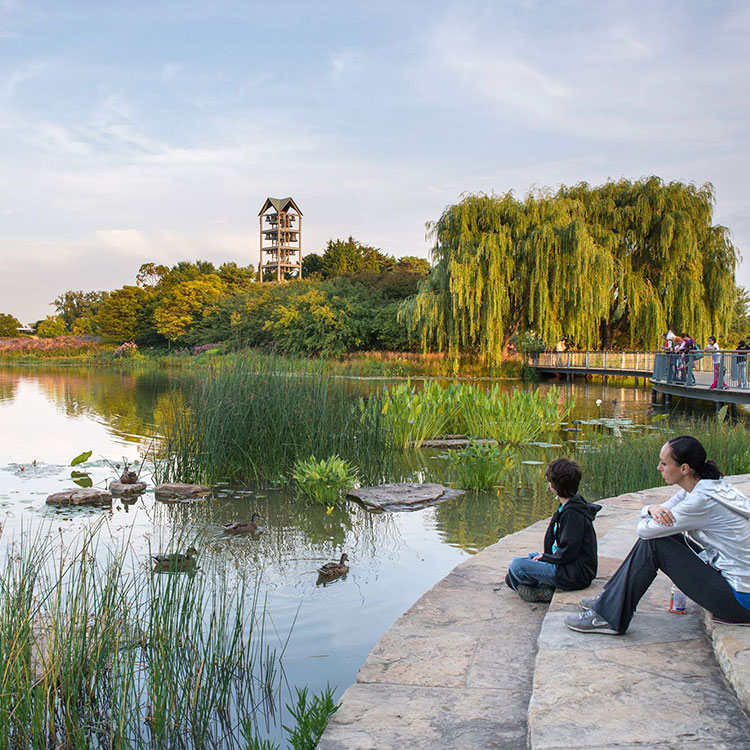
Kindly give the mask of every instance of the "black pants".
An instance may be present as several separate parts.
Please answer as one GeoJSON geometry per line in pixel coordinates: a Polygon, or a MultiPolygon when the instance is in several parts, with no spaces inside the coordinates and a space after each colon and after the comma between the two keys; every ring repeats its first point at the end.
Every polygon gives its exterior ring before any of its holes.
{"type": "Polygon", "coordinates": [[[750,622],[750,611],[741,606],[735,597],[732,589],[720,572],[702,561],[682,534],[652,539],[639,539],[618,569],[606,584],[604,591],[596,603],[595,611],[615,629],[622,633],[626,631],[640,600],[655,578],[659,570],[663,571],[688,597],[718,617],[733,622],[750,622]]]}

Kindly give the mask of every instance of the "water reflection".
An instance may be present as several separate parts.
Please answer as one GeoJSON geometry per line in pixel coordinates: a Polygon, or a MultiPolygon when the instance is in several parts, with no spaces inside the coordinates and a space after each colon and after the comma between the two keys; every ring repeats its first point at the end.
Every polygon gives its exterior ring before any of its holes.
{"type": "MultiPolygon", "coordinates": [[[[241,581],[256,582],[282,641],[293,626],[293,637],[286,648],[284,663],[287,681],[320,690],[328,681],[342,690],[354,681],[357,669],[380,636],[421,594],[468,556],[502,537],[552,513],[555,504],[543,478],[544,464],[556,454],[556,447],[531,447],[517,452],[518,461],[498,491],[472,493],[430,508],[408,513],[372,513],[355,502],[346,502],[327,515],[324,508],[299,501],[290,488],[272,489],[217,487],[207,502],[167,504],[156,500],[150,491],[137,498],[115,498],[110,509],[55,509],[44,505],[47,494],[70,486],[70,459],[83,450],[94,450],[93,460],[78,468],[90,475],[94,486],[103,486],[117,474],[104,460],[135,459],[169,411],[172,400],[188,392],[195,374],[153,370],[119,372],[73,368],[25,371],[0,369],[0,494],[5,532],[0,542],[0,550],[24,528],[36,524],[68,546],[87,525],[103,521],[101,555],[110,546],[126,545],[133,565],[148,571],[151,553],[198,548],[196,577],[224,576],[239,588],[241,581]],[[339,558],[342,552],[349,554],[350,573],[328,585],[316,586],[319,566],[339,558]],[[225,534],[221,524],[249,520],[253,512],[261,515],[261,534],[225,534]],[[522,464],[531,459],[542,464],[522,464]]],[[[652,413],[649,389],[580,382],[560,385],[563,396],[576,395],[575,419],[624,418],[647,423],[652,413]]],[[[450,471],[439,450],[398,454],[392,474],[382,479],[451,482],[450,471]]],[[[370,392],[384,383],[352,380],[346,385],[354,394],[370,392]]],[[[565,432],[553,439],[574,439],[578,433],[565,432]]]]}

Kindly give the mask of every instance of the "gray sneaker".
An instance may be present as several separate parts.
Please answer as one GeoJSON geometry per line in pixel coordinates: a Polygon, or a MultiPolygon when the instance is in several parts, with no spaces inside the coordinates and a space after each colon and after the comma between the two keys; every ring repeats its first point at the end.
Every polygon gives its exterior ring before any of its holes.
{"type": "Polygon", "coordinates": [[[596,632],[605,634],[620,635],[618,631],[612,628],[608,622],[602,618],[591,608],[585,611],[574,615],[570,615],[565,618],[565,624],[572,630],[584,633],[592,633],[596,632]]]}
{"type": "Polygon", "coordinates": [[[551,586],[543,584],[535,587],[523,585],[519,585],[516,590],[522,600],[533,603],[547,603],[551,601],[553,597],[555,589],[551,586]]]}
{"type": "Polygon", "coordinates": [[[594,609],[596,602],[600,599],[601,593],[593,597],[584,597],[579,601],[579,605],[582,610],[594,609]]]}

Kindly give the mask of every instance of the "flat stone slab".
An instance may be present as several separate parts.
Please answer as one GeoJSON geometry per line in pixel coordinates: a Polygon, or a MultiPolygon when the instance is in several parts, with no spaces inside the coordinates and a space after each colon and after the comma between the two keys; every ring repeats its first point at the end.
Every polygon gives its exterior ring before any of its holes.
{"type": "MultiPolygon", "coordinates": [[[[423,440],[418,447],[425,448],[435,448],[458,449],[466,447],[472,442],[476,444],[492,445],[496,445],[497,441],[493,439],[477,439],[473,440],[463,437],[445,437],[447,438],[423,440]]],[[[416,447],[413,441],[409,443],[409,447],[416,447]]]]}
{"type": "Polygon", "coordinates": [[[115,495],[123,495],[127,496],[140,494],[145,491],[147,485],[145,482],[125,483],[114,481],[110,483],[109,488],[110,492],[115,495]]]}
{"type": "Polygon", "coordinates": [[[194,484],[172,483],[164,483],[156,486],[154,490],[155,496],[159,499],[186,499],[201,498],[211,492],[210,488],[206,486],[194,484]]]}
{"type": "Polygon", "coordinates": [[[65,490],[47,496],[46,503],[50,505],[71,507],[82,506],[110,506],[112,499],[112,495],[111,491],[94,488],[78,488],[65,490]]]}
{"type": "Polygon", "coordinates": [[[353,489],[348,492],[348,497],[354,497],[370,507],[387,511],[416,509],[448,500],[463,495],[464,491],[446,487],[438,484],[402,483],[393,483],[353,489]]]}

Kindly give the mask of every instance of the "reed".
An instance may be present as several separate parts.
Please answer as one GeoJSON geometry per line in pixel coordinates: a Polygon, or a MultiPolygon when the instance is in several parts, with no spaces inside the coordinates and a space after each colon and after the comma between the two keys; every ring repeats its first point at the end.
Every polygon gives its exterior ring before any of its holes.
{"type": "Polygon", "coordinates": [[[26,534],[5,561],[0,580],[0,734],[10,748],[67,748],[90,747],[129,748],[241,748],[242,727],[256,726],[272,713],[279,680],[278,659],[262,640],[264,613],[257,611],[254,592],[189,574],[156,576],[142,569],[126,570],[124,552],[102,554],[95,544],[96,528],[87,532],[76,552],[62,550],[55,559],[50,541],[40,535],[30,539],[26,534]]]}
{"type": "Polygon", "coordinates": [[[583,469],[583,491],[593,498],[602,498],[662,485],[663,481],[656,468],[661,447],[669,438],[684,434],[693,435],[702,442],[710,459],[714,460],[725,475],[750,472],[750,428],[741,423],[733,424],[712,419],[680,419],[672,421],[662,421],[648,429],[623,431],[620,436],[594,434],[578,447],[575,457],[583,469]]]}
{"type": "Polygon", "coordinates": [[[273,359],[247,361],[237,358],[210,368],[184,401],[176,394],[161,426],[163,441],[156,467],[157,481],[250,482],[265,485],[289,476],[296,461],[314,455],[338,455],[358,467],[362,478],[375,483],[389,474],[390,458],[386,450],[382,419],[377,418],[363,425],[356,407],[356,398],[349,393],[346,383],[327,376],[320,372],[297,376],[279,372],[273,359]]]}

